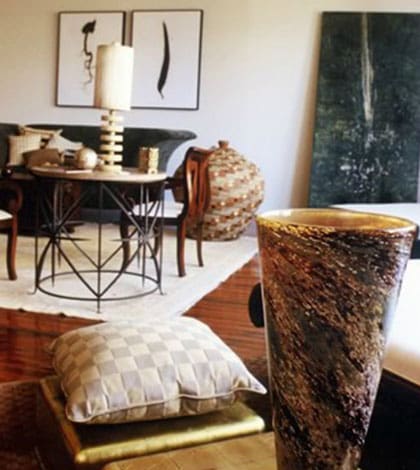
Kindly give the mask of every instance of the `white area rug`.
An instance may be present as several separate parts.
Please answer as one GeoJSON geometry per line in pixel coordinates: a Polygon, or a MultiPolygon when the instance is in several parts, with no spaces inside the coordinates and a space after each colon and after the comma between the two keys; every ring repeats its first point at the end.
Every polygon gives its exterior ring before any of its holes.
{"type": "MultiPolygon", "coordinates": [[[[176,256],[176,241],[174,233],[168,231],[164,237],[162,294],[157,291],[148,295],[128,300],[101,301],[99,314],[95,301],[75,301],[50,296],[38,291],[34,295],[34,238],[19,236],[17,265],[18,281],[8,281],[5,266],[0,266],[0,307],[47,313],[62,313],[73,316],[103,320],[163,318],[182,314],[199,300],[247,262],[257,251],[257,238],[243,236],[234,241],[203,242],[204,267],[198,267],[195,241],[187,239],[185,251],[187,276],[180,278],[177,273],[176,256]]],[[[59,276],[55,282],[54,291],[81,297],[88,296],[88,291],[75,276],[59,276]]],[[[122,277],[109,291],[109,297],[118,297],[132,294],[142,288],[142,281],[137,277],[130,275],[122,277]]],[[[97,253],[96,224],[86,224],[77,228],[74,236],[90,239],[80,243],[93,258],[97,253]]],[[[112,252],[118,244],[118,226],[105,224],[103,238],[103,252],[108,253],[112,252]]],[[[64,247],[80,270],[90,268],[70,242],[66,241],[64,247]]],[[[1,237],[0,252],[5,253],[5,237],[1,237]]],[[[121,262],[120,254],[111,265],[117,268],[121,262]]],[[[61,259],[61,271],[68,270],[66,262],[61,259]]],[[[137,259],[130,266],[130,271],[137,269],[137,259]]],[[[153,267],[147,264],[147,273],[153,273],[153,267]]],[[[45,287],[51,288],[51,281],[46,281],[45,287]]],[[[45,265],[47,268],[50,264],[47,259],[45,265]]],[[[108,282],[106,275],[101,280],[108,282]]],[[[150,288],[150,284],[146,283],[145,288],[150,288]]]]}

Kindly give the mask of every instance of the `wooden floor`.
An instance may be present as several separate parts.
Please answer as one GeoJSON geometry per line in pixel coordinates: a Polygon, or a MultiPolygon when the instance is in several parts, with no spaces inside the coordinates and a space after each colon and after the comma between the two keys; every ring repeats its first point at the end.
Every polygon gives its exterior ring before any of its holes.
{"type": "MultiPolygon", "coordinates": [[[[95,321],[63,316],[20,312],[0,308],[0,382],[35,379],[40,378],[52,373],[51,358],[45,350],[52,340],[64,332],[85,325],[94,323],[95,321]]],[[[217,289],[206,296],[191,309],[188,314],[204,321],[244,359],[249,360],[261,358],[265,353],[264,333],[262,329],[255,328],[248,317],[248,297],[252,288],[258,280],[258,260],[254,258],[226,281],[217,289]]]]}

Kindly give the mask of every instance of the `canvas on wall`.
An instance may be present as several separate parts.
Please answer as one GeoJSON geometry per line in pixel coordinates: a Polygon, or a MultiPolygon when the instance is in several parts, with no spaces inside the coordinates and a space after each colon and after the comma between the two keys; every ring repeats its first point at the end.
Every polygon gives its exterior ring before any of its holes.
{"type": "Polygon", "coordinates": [[[322,37],[311,177],[309,204],[318,207],[338,203],[416,202],[418,195],[420,136],[420,14],[372,13],[324,13],[322,23],[322,37]]]}
{"type": "Polygon", "coordinates": [[[132,45],[134,49],[134,71],[132,107],[141,108],[187,109],[193,110],[199,108],[200,64],[201,60],[202,10],[139,10],[132,13],[132,45]]]}
{"type": "Polygon", "coordinates": [[[91,12],[59,12],[59,34],[56,102],[58,106],[75,106],[92,107],[93,103],[96,56],[96,50],[98,45],[116,42],[123,43],[124,31],[125,13],[121,11],[91,12]]]}

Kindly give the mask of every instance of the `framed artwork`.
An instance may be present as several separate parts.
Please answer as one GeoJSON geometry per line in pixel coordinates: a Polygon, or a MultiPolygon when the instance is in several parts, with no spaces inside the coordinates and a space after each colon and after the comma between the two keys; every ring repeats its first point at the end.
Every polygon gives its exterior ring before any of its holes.
{"type": "Polygon", "coordinates": [[[57,80],[56,101],[57,106],[86,107],[93,107],[94,82],[96,58],[96,50],[98,45],[124,41],[125,12],[117,11],[96,12],[91,10],[81,12],[59,12],[59,24],[57,80]]]}
{"type": "Polygon", "coordinates": [[[318,207],[344,203],[386,203],[415,202],[419,200],[420,108],[420,14],[406,13],[326,12],[322,18],[322,35],[311,175],[309,205],[318,207]]]}
{"type": "Polygon", "coordinates": [[[132,45],[134,49],[134,80],[132,104],[132,108],[154,108],[196,110],[199,108],[199,96],[203,10],[137,10],[132,13],[132,45]]]}

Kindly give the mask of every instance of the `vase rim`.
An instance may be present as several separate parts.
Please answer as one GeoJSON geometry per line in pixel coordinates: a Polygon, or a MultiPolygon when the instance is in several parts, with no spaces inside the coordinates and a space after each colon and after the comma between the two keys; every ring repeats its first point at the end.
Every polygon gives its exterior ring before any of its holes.
{"type": "Polygon", "coordinates": [[[292,209],[283,209],[271,210],[257,215],[257,223],[262,223],[266,222],[281,225],[313,226],[328,229],[344,231],[349,230],[364,230],[368,231],[375,230],[390,232],[397,231],[417,231],[417,225],[412,221],[408,219],[391,215],[364,211],[358,211],[341,208],[294,208],[292,209]]]}

